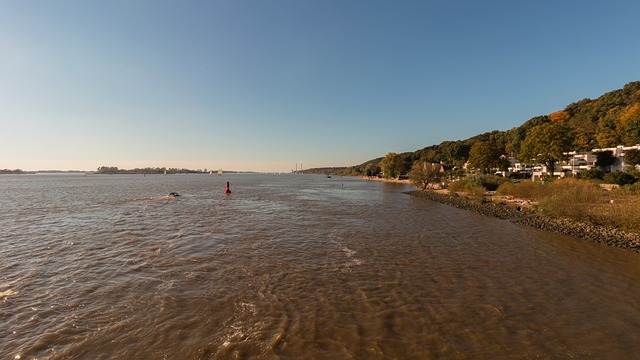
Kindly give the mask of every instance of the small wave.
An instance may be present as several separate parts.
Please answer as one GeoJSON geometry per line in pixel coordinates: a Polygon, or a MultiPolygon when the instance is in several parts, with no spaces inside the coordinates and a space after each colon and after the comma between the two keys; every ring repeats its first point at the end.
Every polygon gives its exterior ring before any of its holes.
{"type": "Polygon", "coordinates": [[[341,250],[345,253],[347,257],[354,257],[352,256],[356,254],[356,251],[353,250],[346,247],[343,247],[341,250]]]}
{"type": "Polygon", "coordinates": [[[136,201],[142,202],[145,201],[166,200],[172,200],[177,199],[177,197],[169,195],[165,195],[163,196],[158,196],[146,198],[139,199],[133,200],[136,201]]]}
{"type": "Polygon", "coordinates": [[[243,312],[249,312],[251,315],[256,316],[257,314],[257,309],[255,304],[250,303],[240,302],[239,304],[239,308],[242,309],[243,312]]]}
{"type": "Polygon", "coordinates": [[[20,283],[26,279],[32,277],[31,273],[30,275],[23,276],[19,278],[4,284],[0,284],[0,300],[6,299],[7,297],[18,294],[18,292],[8,288],[18,283],[20,283]]]}
{"type": "Polygon", "coordinates": [[[354,268],[360,266],[364,263],[363,261],[357,258],[355,258],[356,253],[357,252],[347,247],[342,247],[341,250],[344,253],[347,258],[347,260],[338,270],[344,273],[352,272],[354,268]]]}
{"type": "Polygon", "coordinates": [[[18,293],[10,289],[2,292],[0,292],[0,300],[4,299],[10,296],[17,294],[18,293]]]}

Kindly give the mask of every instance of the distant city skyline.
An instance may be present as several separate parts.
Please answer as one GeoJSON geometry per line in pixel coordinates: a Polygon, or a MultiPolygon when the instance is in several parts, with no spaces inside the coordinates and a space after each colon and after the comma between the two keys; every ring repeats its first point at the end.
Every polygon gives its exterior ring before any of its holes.
{"type": "Polygon", "coordinates": [[[3,1],[0,6],[0,169],[94,171],[100,166],[116,166],[123,169],[151,167],[287,172],[303,165],[307,168],[356,165],[391,152],[413,151],[448,140],[458,140],[489,131],[510,129],[537,115],[546,115],[584,98],[594,98],[640,79],[640,49],[637,45],[637,19],[640,3],[632,1],[445,1],[257,1],[60,1],[51,2],[3,1]]]}

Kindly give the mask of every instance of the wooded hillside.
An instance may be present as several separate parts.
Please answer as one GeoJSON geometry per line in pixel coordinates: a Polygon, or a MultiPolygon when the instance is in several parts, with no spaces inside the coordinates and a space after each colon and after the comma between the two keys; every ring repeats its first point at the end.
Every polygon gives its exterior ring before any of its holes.
{"type": "MultiPolygon", "coordinates": [[[[583,151],[599,148],[614,147],[618,145],[632,146],[640,143],[640,80],[626,84],[622,89],[609,92],[596,99],[586,98],[568,105],[562,110],[546,115],[534,117],[526,121],[520,126],[504,131],[497,130],[477,135],[465,140],[445,141],[437,145],[432,145],[416,151],[399,154],[404,160],[408,170],[414,162],[419,160],[434,163],[442,163],[447,165],[461,167],[469,158],[471,148],[478,142],[489,142],[499,153],[515,157],[521,155],[522,146],[528,136],[544,133],[539,130],[545,125],[550,124],[563,129],[571,139],[570,150],[583,151]]],[[[344,168],[332,168],[330,173],[346,175],[363,175],[374,172],[379,166],[382,158],[377,158],[355,166],[344,168]]],[[[309,169],[304,172],[317,173],[314,169],[309,169]]],[[[537,140],[529,138],[529,144],[537,140]]],[[[324,168],[322,174],[328,171],[324,168]]]]}

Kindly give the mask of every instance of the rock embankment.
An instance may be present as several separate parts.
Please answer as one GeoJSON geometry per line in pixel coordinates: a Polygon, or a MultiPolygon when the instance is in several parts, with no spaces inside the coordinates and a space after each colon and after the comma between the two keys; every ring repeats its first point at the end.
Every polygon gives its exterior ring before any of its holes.
{"type": "Polygon", "coordinates": [[[504,203],[485,202],[451,193],[441,193],[433,191],[417,191],[408,191],[407,194],[458,208],[472,211],[482,215],[494,217],[556,233],[568,235],[603,244],[632,250],[640,252],[640,235],[589,223],[570,219],[548,217],[538,213],[528,207],[508,205],[504,203]]]}

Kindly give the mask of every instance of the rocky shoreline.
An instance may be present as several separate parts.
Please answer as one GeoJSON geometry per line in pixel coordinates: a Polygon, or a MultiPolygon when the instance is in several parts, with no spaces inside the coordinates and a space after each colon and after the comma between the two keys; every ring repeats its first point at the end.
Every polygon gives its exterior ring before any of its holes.
{"type": "Polygon", "coordinates": [[[473,211],[482,215],[494,217],[556,233],[568,235],[603,244],[640,252],[640,234],[630,233],[620,230],[570,219],[554,218],[542,215],[527,207],[510,205],[500,202],[489,202],[476,200],[453,193],[444,193],[426,190],[407,191],[407,194],[462,209],[473,211]]]}

